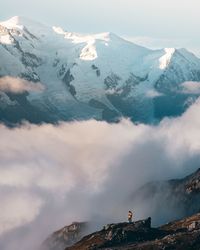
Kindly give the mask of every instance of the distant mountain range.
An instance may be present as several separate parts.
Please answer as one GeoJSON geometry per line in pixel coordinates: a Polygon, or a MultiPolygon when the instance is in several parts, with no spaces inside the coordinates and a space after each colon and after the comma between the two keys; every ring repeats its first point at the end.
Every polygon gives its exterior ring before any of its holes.
{"type": "Polygon", "coordinates": [[[183,113],[200,95],[200,59],[185,49],[179,49],[169,48],[157,50],[150,50],[125,40],[112,33],[106,33],[91,35],[84,35],[68,32],[58,27],[50,27],[23,17],[16,16],[7,21],[0,22],[0,120],[10,124],[26,120],[36,123],[75,120],[82,120],[94,118],[98,120],[116,121],[121,117],[127,117],[136,122],[154,123],[166,116],[177,116],[183,113]]]}

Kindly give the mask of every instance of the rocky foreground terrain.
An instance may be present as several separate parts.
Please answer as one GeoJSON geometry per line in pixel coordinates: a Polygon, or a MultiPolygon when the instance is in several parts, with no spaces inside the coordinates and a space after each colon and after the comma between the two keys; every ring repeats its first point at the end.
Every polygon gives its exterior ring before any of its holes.
{"type": "Polygon", "coordinates": [[[88,235],[84,237],[87,233],[89,223],[74,223],[52,234],[44,243],[41,250],[76,250],[115,249],[129,250],[133,249],[142,250],[166,249],[170,250],[175,249],[185,250],[194,249],[200,249],[200,197],[200,168],[196,172],[182,179],[178,179],[160,182],[154,182],[147,184],[137,191],[137,195],[140,199],[144,199],[148,202],[154,199],[155,196],[162,197],[161,203],[161,207],[158,206],[158,213],[164,214],[165,210],[174,211],[180,208],[180,213],[173,213],[178,218],[184,218],[176,221],[171,214],[171,222],[158,227],[152,227],[151,218],[138,221],[130,224],[125,222],[124,223],[112,224],[107,225],[101,230],[88,235]],[[160,209],[164,211],[159,212],[160,209]]]}
{"type": "Polygon", "coordinates": [[[74,245],[65,249],[66,250],[94,250],[98,249],[117,250],[157,250],[166,249],[170,250],[174,249],[185,250],[200,250],[200,212],[190,217],[177,221],[172,222],[163,226],[156,228],[151,228],[151,218],[150,218],[132,223],[126,223],[112,224],[105,226],[102,230],[89,235],[85,237],[80,241],[74,245]]]}

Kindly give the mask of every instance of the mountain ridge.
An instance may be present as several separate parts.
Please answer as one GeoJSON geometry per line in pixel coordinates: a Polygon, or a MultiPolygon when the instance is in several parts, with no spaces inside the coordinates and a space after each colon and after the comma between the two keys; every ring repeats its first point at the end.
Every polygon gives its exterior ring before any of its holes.
{"type": "MultiPolygon", "coordinates": [[[[19,110],[19,117],[11,121],[18,122],[24,118],[33,122],[52,122],[66,120],[94,118],[98,120],[116,121],[122,117],[128,117],[134,121],[149,123],[159,120],[166,116],[178,116],[186,110],[185,103],[193,103],[199,95],[182,93],[182,88],[181,84],[187,81],[200,81],[200,60],[187,50],[171,48],[159,50],[151,50],[125,40],[110,32],[91,35],[83,35],[65,31],[59,27],[50,27],[28,19],[16,16],[7,21],[0,23],[0,54],[3,59],[0,63],[0,77],[8,76],[25,79],[32,82],[41,82],[45,88],[44,92],[36,93],[28,92],[24,97],[30,107],[38,113],[37,121],[28,117],[24,117],[20,110],[24,109],[27,114],[26,107],[19,104],[19,98],[12,96],[17,104],[14,108],[19,110]],[[48,113],[48,120],[44,117],[43,113],[48,113]],[[175,111],[170,105],[176,106],[175,111]],[[161,105],[165,107],[160,110],[161,105]]],[[[0,120],[9,118],[4,116],[6,112],[12,113],[12,107],[0,98],[4,110],[0,107],[0,120]]],[[[9,94],[4,92],[1,96],[6,95],[10,99],[9,94]]]]}
{"type": "Polygon", "coordinates": [[[170,249],[178,250],[185,249],[198,250],[200,246],[200,242],[199,238],[200,232],[200,215],[199,213],[186,218],[166,224],[160,227],[156,228],[151,227],[151,218],[144,220],[137,221],[133,223],[122,223],[106,225],[101,231],[95,232],[83,238],[78,242],[72,246],[65,248],[65,250],[80,250],[84,249],[93,250],[101,249],[120,250],[148,250],[155,249],[153,250],[170,249]]]}

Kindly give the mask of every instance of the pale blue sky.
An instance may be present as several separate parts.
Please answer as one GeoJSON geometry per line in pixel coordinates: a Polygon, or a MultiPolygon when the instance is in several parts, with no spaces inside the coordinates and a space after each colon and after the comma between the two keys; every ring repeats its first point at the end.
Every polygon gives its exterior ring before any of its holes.
{"type": "Polygon", "coordinates": [[[120,35],[128,37],[150,37],[158,39],[167,39],[189,41],[190,46],[198,46],[200,43],[200,34],[199,30],[200,24],[200,0],[113,0],[0,0],[0,19],[3,20],[15,15],[22,15],[42,22],[48,24],[61,26],[67,30],[85,33],[91,33],[107,31],[111,31],[120,35]]]}

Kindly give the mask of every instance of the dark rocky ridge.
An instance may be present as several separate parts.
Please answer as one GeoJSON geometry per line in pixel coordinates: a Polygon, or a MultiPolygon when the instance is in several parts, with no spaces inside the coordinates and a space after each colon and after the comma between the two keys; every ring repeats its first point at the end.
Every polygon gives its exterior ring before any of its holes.
{"type": "Polygon", "coordinates": [[[110,250],[162,250],[166,249],[171,250],[175,249],[180,250],[186,249],[189,250],[200,250],[200,215],[199,213],[190,217],[177,221],[175,221],[157,228],[152,228],[150,222],[150,218],[132,223],[126,223],[112,224],[105,227],[100,231],[96,232],[85,237],[80,241],[74,245],[65,249],[66,250],[95,250],[99,249],[110,250]]]}

